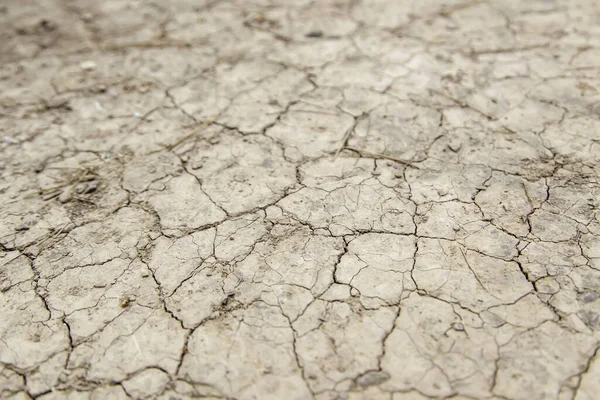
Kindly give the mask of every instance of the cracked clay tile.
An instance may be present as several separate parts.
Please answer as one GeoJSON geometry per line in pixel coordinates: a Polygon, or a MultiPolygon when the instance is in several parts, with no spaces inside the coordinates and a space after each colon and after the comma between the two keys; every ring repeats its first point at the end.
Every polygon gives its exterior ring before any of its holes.
{"type": "Polygon", "coordinates": [[[282,151],[270,139],[257,135],[242,136],[233,134],[222,134],[217,144],[200,146],[192,152],[188,170],[202,181],[202,189],[215,203],[229,213],[239,213],[265,206],[281,198],[286,191],[296,183],[295,170],[294,166],[283,158],[282,151]]]}
{"type": "Polygon", "coordinates": [[[489,391],[494,371],[494,362],[497,352],[495,343],[488,335],[475,329],[466,328],[467,335],[463,332],[450,333],[460,321],[449,303],[426,296],[422,297],[413,292],[404,302],[404,307],[395,323],[395,327],[385,342],[385,351],[380,366],[391,377],[382,386],[388,390],[403,391],[414,389],[430,397],[441,397],[459,393],[480,398],[489,396],[489,391]],[[409,363],[413,368],[404,368],[405,363],[409,363]]]}
{"type": "Polygon", "coordinates": [[[74,348],[67,366],[70,369],[77,367],[87,367],[86,375],[87,379],[123,380],[131,374],[141,369],[156,366],[160,367],[169,373],[174,374],[179,363],[180,352],[184,342],[184,330],[178,322],[161,309],[149,309],[134,305],[131,309],[110,323],[104,330],[99,332],[88,341],[81,344],[74,348]],[[128,349],[135,349],[135,356],[131,356],[127,353],[128,349]]]}
{"type": "Polygon", "coordinates": [[[526,280],[517,263],[505,261],[468,250],[463,250],[460,244],[442,239],[431,239],[423,238],[418,240],[415,266],[412,275],[418,288],[423,290],[432,295],[450,302],[456,302],[472,311],[481,311],[495,305],[512,303],[533,290],[532,285],[526,280]]]}
{"type": "Polygon", "coordinates": [[[244,399],[278,399],[282,396],[300,400],[311,396],[296,360],[293,332],[288,321],[278,307],[269,306],[261,302],[255,302],[245,310],[240,310],[227,314],[225,318],[209,321],[195,330],[188,344],[189,351],[184,357],[180,375],[189,381],[212,385],[221,392],[222,396],[235,396],[244,399]],[[227,375],[226,381],[220,378],[227,375]]]}
{"type": "Polygon", "coordinates": [[[529,330],[519,335],[500,350],[500,358],[498,362],[498,370],[494,392],[498,395],[514,399],[528,399],[535,393],[543,397],[556,397],[560,390],[561,380],[555,378],[559,376],[576,376],[585,370],[589,354],[594,351],[595,341],[592,336],[580,334],[570,334],[554,322],[545,322],[535,329],[529,330]],[[571,357],[563,357],[569,353],[571,357]]]}
{"type": "Polygon", "coordinates": [[[170,295],[177,288],[179,284],[199,267],[212,255],[214,250],[215,228],[211,228],[175,239],[167,237],[158,238],[154,243],[155,244],[148,256],[148,266],[153,273],[164,295],[170,295]]]}
{"type": "Polygon", "coordinates": [[[170,380],[170,378],[163,370],[156,368],[148,368],[138,373],[134,376],[123,382],[123,389],[131,396],[136,399],[142,399],[150,397],[157,393],[162,392],[170,380]]]}
{"type": "Polygon", "coordinates": [[[304,188],[282,199],[278,204],[282,209],[314,227],[325,228],[343,227],[347,229],[366,232],[372,230],[403,234],[414,233],[413,215],[415,211],[415,205],[407,199],[400,197],[396,191],[383,185],[377,178],[371,177],[355,183],[351,181],[340,186],[334,179],[332,183],[325,183],[323,188],[304,188]]]}
{"type": "Polygon", "coordinates": [[[318,328],[310,331],[299,338],[297,344],[297,349],[305,377],[313,391],[319,392],[325,389],[332,389],[339,382],[377,368],[383,350],[380,342],[385,338],[391,329],[397,310],[393,307],[384,307],[374,310],[363,309],[359,304],[352,304],[335,302],[329,305],[318,328]]]}
{"type": "Polygon", "coordinates": [[[181,162],[173,153],[155,153],[150,155],[140,157],[133,159],[125,169],[123,173],[123,178],[122,187],[126,190],[136,193],[142,192],[148,189],[150,184],[167,176],[179,175],[182,171],[181,162]]]}
{"type": "Polygon", "coordinates": [[[40,253],[34,263],[34,267],[42,278],[51,278],[60,274],[66,270],[88,265],[101,264],[117,258],[128,257],[132,247],[140,240],[146,232],[151,231],[151,219],[149,214],[142,210],[126,207],[118,211],[102,223],[95,222],[77,227],[70,231],[63,241],[40,253]]]}
{"type": "Polygon", "coordinates": [[[334,152],[337,148],[347,132],[351,130],[354,124],[354,119],[349,115],[339,112],[333,112],[317,107],[300,103],[290,107],[274,126],[265,131],[267,135],[276,139],[288,147],[296,149],[305,157],[313,158],[334,152]]]}
{"type": "Polygon", "coordinates": [[[432,108],[418,106],[411,102],[391,101],[378,106],[370,112],[367,117],[358,123],[353,134],[347,144],[372,153],[382,153],[406,160],[419,160],[423,158],[426,150],[440,133],[439,128],[441,117],[440,113],[432,108]]]}
{"type": "Polygon", "coordinates": [[[145,200],[156,212],[160,220],[160,224],[162,228],[171,232],[182,232],[193,230],[219,222],[226,218],[226,213],[206,195],[196,177],[189,174],[183,174],[166,180],[161,190],[150,189],[137,197],[136,201],[145,200]]]}

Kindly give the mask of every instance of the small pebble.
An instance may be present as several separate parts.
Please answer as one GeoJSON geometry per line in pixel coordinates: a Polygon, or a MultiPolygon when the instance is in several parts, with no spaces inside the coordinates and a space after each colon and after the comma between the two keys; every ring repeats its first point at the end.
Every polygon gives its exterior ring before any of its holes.
{"type": "Polygon", "coordinates": [[[61,98],[54,98],[49,100],[48,99],[47,106],[48,108],[52,109],[64,107],[68,107],[68,100],[61,98]]]}
{"type": "Polygon", "coordinates": [[[461,323],[455,323],[452,325],[455,330],[458,331],[464,331],[465,329],[464,325],[461,323]]]}
{"type": "Polygon", "coordinates": [[[319,38],[323,36],[323,32],[319,30],[309,31],[305,36],[308,38],[319,38]]]}
{"type": "Polygon", "coordinates": [[[149,276],[149,272],[146,270],[142,270],[141,274],[142,278],[143,276],[144,278],[149,276]]]}
{"type": "Polygon", "coordinates": [[[72,198],[72,193],[71,188],[66,188],[66,189],[62,191],[58,198],[61,203],[65,203],[69,202],[72,198]]]}
{"type": "Polygon", "coordinates": [[[8,136],[4,136],[3,139],[4,142],[10,144],[16,144],[20,143],[19,140],[16,139],[8,136]]]}
{"type": "Polygon", "coordinates": [[[595,301],[597,298],[598,300],[598,294],[597,294],[594,292],[589,292],[585,294],[582,299],[584,303],[589,303],[595,301]]]}
{"type": "Polygon", "coordinates": [[[76,193],[80,194],[83,193],[87,185],[84,183],[79,183],[75,188],[76,193]]]}
{"type": "Polygon", "coordinates": [[[82,70],[89,71],[94,70],[96,67],[97,66],[95,62],[90,60],[88,60],[80,63],[80,67],[82,70]]]}
{"type": "Polygon", "coordinates": [[[69,376],[64,372],[62,372],[58,377],[58,381],[62,383],[64,383],[68,382],[69,376]]]}
{"type": "Polygon", "coordinates": [[[106,287],[106,284],[104,283],[96,283],[92,286],[95,288],[102,288],[106,287]]]}
{"type": "Polygon", "coordinates": [[[86,194],[91,193],[96,191],[98,187],[98,182],[95,180],[91,180],[93,181],[78,184],[75,188],[75,191],[79,194],[86,194]]]}
{"type": "Polygon", "coordinates": [[[448,147],[454,152],[458,152],[461,148],[462,147],[462,143],[460,141],[456,140],[450,140],[449,144],[448,142],[448,147]]]}
{"type": "Polygon", "coordinates": [[[98,182],[94,180],[87,183],[87,186],[84,193],[91,193],[96,191],[98,187],[98,182]]]}

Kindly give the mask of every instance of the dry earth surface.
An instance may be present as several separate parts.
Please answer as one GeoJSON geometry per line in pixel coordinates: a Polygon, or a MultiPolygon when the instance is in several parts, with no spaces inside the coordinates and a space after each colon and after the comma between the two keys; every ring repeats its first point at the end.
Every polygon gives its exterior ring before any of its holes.
{"type": "Polygon", "coordinates": [[[1,399],[146,399],[430,399],[599,399],[600,385],[600,3],[596,0],[281,0],[165,1],[13,0],[0,3],[0,393],[1,399]]]}

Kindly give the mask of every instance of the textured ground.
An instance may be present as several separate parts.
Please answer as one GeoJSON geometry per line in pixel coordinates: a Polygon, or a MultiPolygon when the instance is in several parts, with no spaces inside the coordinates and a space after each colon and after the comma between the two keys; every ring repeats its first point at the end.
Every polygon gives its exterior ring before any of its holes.
{"type": "Polygon", "coordinates": [[[489,0],[485,1],[311,0],[164,1],[12,0],[0,4],[0,398],[18,399],[187,399],[200,397],[241,399],[389,399],[599,399],[600,381],[600,3],[596,0],[489,0]]]}

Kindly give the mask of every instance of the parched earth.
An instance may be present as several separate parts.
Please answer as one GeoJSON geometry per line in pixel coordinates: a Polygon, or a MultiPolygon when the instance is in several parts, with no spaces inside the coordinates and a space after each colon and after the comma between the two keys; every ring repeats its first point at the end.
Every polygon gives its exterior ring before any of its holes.
{"type": "Polygon", "coordinates": [[[312,399],[325,400],[522,399],[591,400],[600,398],[600,7],[598,0],[275,0],[169,1],[16,0],[0,2],[0,397],[4,399],[312,399]]]}

